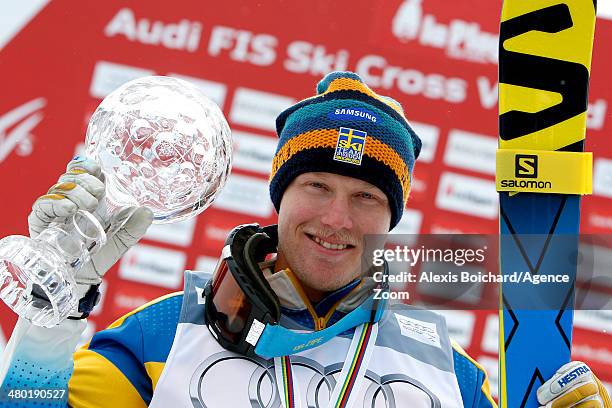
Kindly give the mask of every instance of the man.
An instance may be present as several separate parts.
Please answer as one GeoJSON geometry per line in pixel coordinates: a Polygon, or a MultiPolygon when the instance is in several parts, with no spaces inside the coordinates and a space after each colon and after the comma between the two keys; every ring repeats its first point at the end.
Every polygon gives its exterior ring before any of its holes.
{"type": "MultiPolygon", "coordinates": [[[[384,303],[374,302],[372,292],[376,282],[362,273],[361,259],[367,255],[365,236],[386,234],[400,220],[409,191],[412,170],[421,142],[408,123],[399,104],[370,90],[357,75],[345,71],[328,74],[317,86],[318,94],[287,109],[276,119],[279,142],[270,179],[270,195],[279,215],[277,229],[238,230],[231,234],[212,281],[202,273],[185,273],[185,292],[166,296],[130,312],[93,337],[89,344],[72,354],[89,308],[84,306],[69,320],[52,329],[37,328],[20,319],[11,338],[1,372],[3,401],[18,402],[5,397],[12,388],[62,389],[68,384],[67,403],[74,407],[166,407],[173,406],[215,407],[372,406],[421,407],[495,407],[484,370],[448,337],[444,319],[434,313],[400,306],[385,309],[384,303]],[[273,337],[265,349],[259,348],[269,326],[250,337],[255,324],[245,333],[253,309],[273,309],[275,297],[280,305],[280,324],[295,330],[273,337]],[[244,302],[258,291],[236,298],[237,280],[248,277],[251,269],[266,277],[258,292],[275,291],[258,305],[244,302]],[[276,245],[276,258],[258,257],[257,266],[248,268],[250,238],[257,236],[276,245]],[[371,309],[358,324],[346,326],[367,303],[371,309]],[[293,353],[280,352],[288,343],[293,353]],[[294,340],[310,335],[308,343],[294,340]],[[234,353],[238,346],[251,352],[234,353]],[[244,259],[234,249],[244,250],[244,259]],[[246,336],[247,343],[235,340],[246,336]]],[[[35,203],[30,218],[31,235],[36,235],[57,216],[67,216],[79,208],[94,209],[104,189],[100,169],[92,162],[78,158],[72,161],[57,185],[35,203]]],[[[139,208],[115,237],[76,277],[84,305],[91,304],[93,289],[107,269],[144,234],[152,219],[149,210],[139,208]]],[[[586,398],[597,404],[606,397],[595,377],[585,370],[571,383],[572,395],[555,390],[542,393],[542,404],[565,397],[564,407],[586,398]]]]}

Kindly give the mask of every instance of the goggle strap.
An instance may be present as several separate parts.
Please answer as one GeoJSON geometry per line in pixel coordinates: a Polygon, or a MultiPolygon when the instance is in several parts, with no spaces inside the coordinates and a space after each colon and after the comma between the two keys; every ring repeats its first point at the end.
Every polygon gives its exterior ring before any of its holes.
{"type": "MultiPolygon", "coordinates": [[[[279,325],[266,325],[266,326],[255,348],[255,353],[265,359],[290,355],[313,348],[326,342],[346,331],[354,328],[366,322],[371,322],[372,316],[372,312],[371,307],[374,307],[374,299],[371,297],[360,306],[356,308],[330,327],[314,332],[298,332],[291,330],[279,325]]],[[[379,320],[382,313],[376,313],[379,320]]],[[[378,309],[382,309],[380,304],[378,309]]]]}

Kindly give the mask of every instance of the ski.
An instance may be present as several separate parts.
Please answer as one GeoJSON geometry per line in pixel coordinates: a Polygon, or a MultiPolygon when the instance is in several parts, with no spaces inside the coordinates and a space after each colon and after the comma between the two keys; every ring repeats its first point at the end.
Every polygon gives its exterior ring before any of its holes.
{"type": "Polygon", "coordinates": [[[542,275],[567,274],[570,282],[553,285],[502,284],[500,288],[500,407],[505,408],[539,407],[535,391],[563,364],[570,361],[581,195],[590,193],[592,156],[584,151],[588,98],[588,88],[595,21],[596,0],[504,0],[501,14],[499,60],[499,149],[497,155],[496,185],[500,195],[500,272],[508,275],[516,271],[542,275]]]}

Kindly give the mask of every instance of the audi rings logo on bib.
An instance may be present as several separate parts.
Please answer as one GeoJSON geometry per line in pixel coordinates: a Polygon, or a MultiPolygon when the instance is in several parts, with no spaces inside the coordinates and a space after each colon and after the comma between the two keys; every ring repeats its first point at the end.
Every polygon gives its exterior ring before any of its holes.
{"type": "MultiPolygon", "coordinates": [[[[259,357],[251,358],[226,351],[222,351],[212,355],[198,366],[192,376],[189,385],[189,391],[192,404],[195,408],[246,407],[282,408],[282,404],[276,384],[273,360],[265,360],[259,357]],[[226,388],[229,375],[232,379],[231,392],[225,393],[218,391],[226,388]]],[[[365,376],[365,384],[357,401],[362,401],[355,408],[386,407],[401,407],[403,402],[410,401],[411,406],[432,408],[440,406],[440,400],[428,389],[417,381],[403,374],[380,375],[367,369],[365,376]]],[[[303,407],[314,408],[326,408],[332,391],[335,387],[338,375],[342,368],[342,361],[325,366],[311,359],[300,356],[292,356],[292,367],[295,374],[295,380],[299,381],[303,407]]]]}

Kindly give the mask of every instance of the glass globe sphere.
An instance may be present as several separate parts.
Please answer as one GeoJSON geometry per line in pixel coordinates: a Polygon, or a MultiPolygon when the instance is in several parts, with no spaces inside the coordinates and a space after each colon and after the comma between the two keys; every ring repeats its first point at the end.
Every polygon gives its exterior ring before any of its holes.
{"type": "Polygon", "coordinates": [[[149,76],[130,81],[108,95],[95,111],[89,123],[86,139],[86,154],[100,163],[107,182],[107,199],[111,205],[119,207],[139,205],[149,207],[154,213],[154,223],[167,223],[180,221],[200,213],[210,205],[221,191],[231,171],[232,153],[231,131],[219,107],[193,85],[181,79],[159,76],[149,76]]]}

